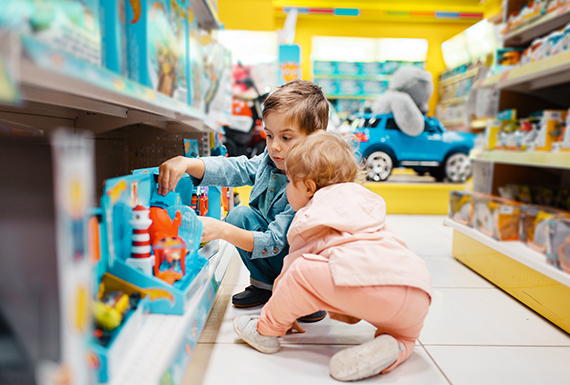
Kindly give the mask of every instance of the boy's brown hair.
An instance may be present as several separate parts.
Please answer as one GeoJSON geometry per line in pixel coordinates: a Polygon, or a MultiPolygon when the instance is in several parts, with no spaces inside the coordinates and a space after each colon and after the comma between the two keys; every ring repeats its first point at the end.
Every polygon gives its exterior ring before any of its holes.
{"type": "Polygon", "coordinates": [[[337,134],[329,132],[320,131],[311,134],[291,147],[287,155],[286,162],[286,172],[290,182],[295,183],[299,181],[313,180],[316,184],[317,190],[324,187],[335,184],[351,182],[362,183],[365,179],[365,175],[363,169],[359,164],[355,156],[353,147],[337,134]]]}
{"type": "Polygon", "coordinates": [[[267,98],[264,103],[263,116],[264,121],[268,113],[275,112],[285,113],[286,122],[298,125],[301,131],[308,135],[317,130],[326,130],[328,124],[329,110],[329,106],[328,102],[319,86],[312,82],[298,79],[295,79],[279,87],[272,93],[267,98]]]}

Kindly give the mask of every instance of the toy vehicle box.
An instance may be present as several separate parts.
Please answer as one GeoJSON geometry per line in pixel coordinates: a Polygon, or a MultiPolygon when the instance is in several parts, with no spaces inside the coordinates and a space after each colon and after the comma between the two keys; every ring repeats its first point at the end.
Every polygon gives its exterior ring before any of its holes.
{"type": "Polygon", "coordinates": [[[136,174],[110,179],[106,182],[101,200],[104,233],[107,241],[102,244],[106,271],[144,290],[152,290],[155,295],[149,306],[151,313],[183,314],[186,306],[192,295],[208,278],[208,260],[198,254],[203,225],[190,207],[194,188],[190,179],[187,175],[180,180],[175,191],[163,197],[157,193],[157,169],[141,170],[136,174]],[[166,208],[171,220],[179,210],[182,214],[178,235],[184,239],[188,252],[185,265],[186,271],[182,278],[171,285],[160,279],[128,264],[127,260],[131,255],[133,228],[129,222],[134,208],[139,205],[146,207],[155,206],[166,208]]]}
{"type": "Polygon", "coordinates": [[[482,233],[499,241],[519,240],[519,227],[521,211],[521,204],[517,202],[511,201],[494,196],[482,194],[474,196],[474,227],[482,233]]]}

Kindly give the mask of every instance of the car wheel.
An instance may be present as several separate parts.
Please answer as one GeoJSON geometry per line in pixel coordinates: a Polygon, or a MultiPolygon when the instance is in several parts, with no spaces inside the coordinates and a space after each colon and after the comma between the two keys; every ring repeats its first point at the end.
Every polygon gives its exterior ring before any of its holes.
{"type": "Polygon", "coordinates": [[[393,161],[391,156],[385,152],[381,151],[375,151],[366,158],[366,176],[368,180],[375,181],[383,181],[387,179],[391,173],[393,168],[393,161]]]}
{"type": "Polygon", "coordinates": [[[461,152],[457,152],[452,154],[447,157],[444,164],[445,170],[445,175],[450,182],[457,183],[462,183],[466,181],[471,175],[472,168],[471,167],[471,162],[467,154],[461,152]]]}

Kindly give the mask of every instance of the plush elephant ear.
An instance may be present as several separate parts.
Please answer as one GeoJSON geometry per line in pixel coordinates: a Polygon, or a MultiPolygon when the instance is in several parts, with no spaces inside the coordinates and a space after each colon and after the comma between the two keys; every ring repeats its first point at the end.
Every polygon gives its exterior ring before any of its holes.
{"type": "Polygon", "coordinates": [[[423,132],[425,124],[423,115],[409,94],[402,92],[393,91],[390,93],[390,97],[391,110],[394,116],[395,121],[401,131],[410,136],[417,136],[423,132]]]}

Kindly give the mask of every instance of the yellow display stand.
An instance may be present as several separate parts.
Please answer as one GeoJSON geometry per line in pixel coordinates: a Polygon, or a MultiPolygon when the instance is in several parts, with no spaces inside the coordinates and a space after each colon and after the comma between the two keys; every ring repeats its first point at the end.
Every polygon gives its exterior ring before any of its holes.
{"type": "Polygon", "coordinates": [[[570,334],[570,307],[567,302],[570,297],[570,276],[548,265],[543,255],[527,250],[526,246],[519,242],[498,242],[470,228],[446,220],[446,224],[454,228],[453,235],[452,253],[455,258],[524,304],[570,334]]]}

